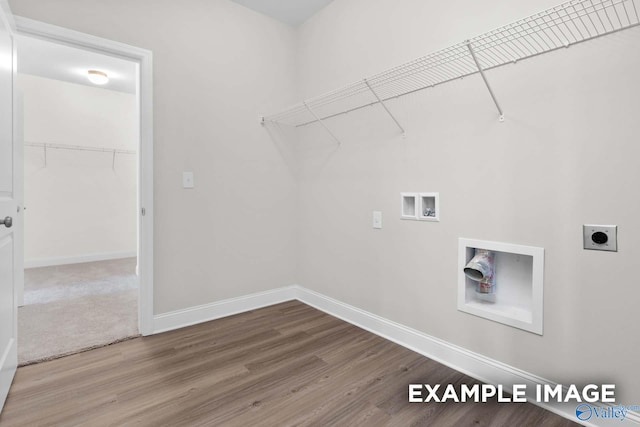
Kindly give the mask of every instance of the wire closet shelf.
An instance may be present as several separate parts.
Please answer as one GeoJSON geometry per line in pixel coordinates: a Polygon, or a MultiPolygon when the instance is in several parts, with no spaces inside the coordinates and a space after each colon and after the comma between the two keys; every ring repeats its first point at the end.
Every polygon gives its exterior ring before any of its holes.
{"type": "Polygon", "coordinates": [[[44,166],[48,166],[47,155],[47,150],[51,149],[58,150],[84,151],[106,153],[112,154],[112,169],[115,169],[116,154],[137,154],[137,151],[133,150],[112,148],[100,147],[84,146],[65,144],[31,142],[25,141],[23,146],[27,147],[42,148],[44,156],[44,166]]]}
{"type": "Polygon", "coordinates": [[[639,25],[640,21],[635,2],[640,0],[573,0],[483,34],[341,88],[313,98],[262,119],[262,123],[275,123],[298,127],[318,122],[324,126],[324,120],[380,103],[404,134],[402,127],[385,105],[386,101],[477,73],[481,74],[502,119],[502,111],[484,75],[484,71],[605,35],[639,25]]]}

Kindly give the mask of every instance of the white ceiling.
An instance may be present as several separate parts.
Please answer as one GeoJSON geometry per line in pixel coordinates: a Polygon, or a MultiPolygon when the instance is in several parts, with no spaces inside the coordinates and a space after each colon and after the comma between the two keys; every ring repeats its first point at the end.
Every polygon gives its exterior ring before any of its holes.
{"type": "MultiPolygon", "coordinates": [[[[108,84],[97,87],[135,94],[136,89],[137,63],[97,53],[24,36],[17,36],[18,72],[58,80],[95,87],[87,78],[87,70],[92,69],[106,72],[110,79],[108,84]]],[[[298,26],[334,0],[232,0],[237,3],[293,26],[298,26]]]]}
{"type": "Polygon", "coordinates": [[[17,60],[18,72],[73,83],[130,93],[136,93],[137,63],[114,57],[50,42],[30,37],[17,36],[17,60]],[[106,72],[109,77],[109,81],[106,85],[97,86],[89,82],[87,78],[87,72],[90,68],[106,72]]]}
{"type": "Polygon", "coordinates": [[[237,3],[269,16],[293,26],[298,26],[334,0],[231,0],[237,3]]]}

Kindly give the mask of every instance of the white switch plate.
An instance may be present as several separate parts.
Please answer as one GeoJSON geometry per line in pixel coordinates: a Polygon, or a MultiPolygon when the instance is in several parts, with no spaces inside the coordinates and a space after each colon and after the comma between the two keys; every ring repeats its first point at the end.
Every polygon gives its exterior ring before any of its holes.
{"type": "Polygon", "coordinates": [[[194,188],[194,176],[193,172],[183,172],[183,188],[187,189],[188,188],[194,188]]]}
{"type": "Polygon", "coordinates": [[[373,228],[376,229],[382,229],[382,212],[380,211],[373,211],[373,228]]]}

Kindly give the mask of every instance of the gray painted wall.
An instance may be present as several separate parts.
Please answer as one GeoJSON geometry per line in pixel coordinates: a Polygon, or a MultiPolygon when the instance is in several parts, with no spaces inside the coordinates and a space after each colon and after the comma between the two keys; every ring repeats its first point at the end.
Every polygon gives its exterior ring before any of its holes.
{"type": "MultiPolygon", "coordinates": [[[[638,331],[640,290],[634,271],[640,256],[640,198],[635,187],[640,180],[638,135],[640,103],[640,27],[487,72],[507,119],[503,124],[478,74],[388,103],[408,132],[405,140],[381,107],[369,108],[326,122],[342,141],[340,149],[317,124],[301,130],[298,145],[301,167],[299,283],[311,289],[524,370],[561,383],[611,381],[618,385],[619,402],[640,402],[640,372],[637,367],[640,338],[638,331]],[[545,266],[543,337],[456,311],[458,237],[463,237],[545,247],[545,266]],[[441,223],[400,221],[400,192],[440,191],[441,223]],[[620,252],[611,253],[582,250],[582,227],[584,223],[618,224],[620,252]],[[383,211],[383,230],[372,230],[372,210],[383,211]]],[[[336,0],[299,29],[300,90],[303,97],[315,96],[555,5],[553,1],[509,2],[505,0],[438,2],[380,0],[373,5],[363,0],[336,0]]]]}
{"type": "MultiPolygon", "coordinates": [[[[118,154],[114,162],[112,153],[106,152],[48,149],[46,157],[43,148],[26,146],[24,152],[24,166],[25,226],[25,265],[53,262],[72,262],[79,257],[104,254],[135,254],[137,241],[136,225],[137,219],[137,154],[118,154]]],[[[15,83],[23,96],[24,138],[26,142],[58,144],[138,151],[138,120],[136,95],[132,94],[19,73],[15,83]]]]}
{"type": "Polygon", "coordinates": [[[332,120],[331,127],[344,141],[340,149],[318,126],[310,126],[288,141],[273,140],[255,123],[258,116],[292,103],[297,89],[304,98],[330,90],[554,5],[555,1],[460,0],[451,2],[342,0],[333,2],[296,32],[227,1],[169,1],[23,0],[12,2],[14,13],[154,50],[156,175],[156,314],[297,282],[306,287],[556,382],[616,382],[621,403],[640,403],[637,355],[640,344],[637,304],[640,294],[632,269],[640,255],[640,227],[636,222],[640,201],[633,187],[640,179],[637,165],[640,98],[639,28],[491,71],[488,75],[508,117],[501,125],[478,75],[391,103],[409,133],[404,141],[382,109],[372,108],[332,120]],[[456,311],[457,237],[478,238],[546,248],[544,336],[539,336],[456,311]],[[440,191],[441,223],[399,221],[399,194],[403,191],[440,191]],[[620,229],[618,253],[587,252],[581,249],[582,223],[615,223],[620,229]],[[196,191],[182,191],[179,172],[190,169],[196,171],[196,191]],[[383,230],[371,229],[371,211],[383,210],[383,230]],[[604,160],[610,167],[594,174],[604,160]]]}
{"type": "Polygon", "coordinates": [[[154,70],[155,271],[154,312],[158,314],[295,283],[293,259],[295,255],[294,230],[291,226],[297,194],[294,176],[282,156],[283,147],[275,147],[258,123],[258,118],[264,111],[293,101],[295,73],[295,32],[287,26],[229,1],[190,0],[181,2],[147,0],[137,1],[63,0],[57,1],[22,0],[11,2],[13,14],[19,15],[152,50],[154,70]],[[182,171],[194,171],[196,187],[192,190],[182,190],[182,171]]]}

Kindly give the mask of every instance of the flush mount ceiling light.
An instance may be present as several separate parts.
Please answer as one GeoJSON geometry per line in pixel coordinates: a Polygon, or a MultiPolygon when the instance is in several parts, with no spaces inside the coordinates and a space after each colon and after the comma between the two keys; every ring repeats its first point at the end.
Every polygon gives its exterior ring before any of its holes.
{"type": "Polygon", "coordinates": [[[96,70],[88,70],[87,75],[89,81],[94,84],[99,85],[103,85],[107,83],[108,83],[109,79],[108,75],[104,72],[96,70]]]}

